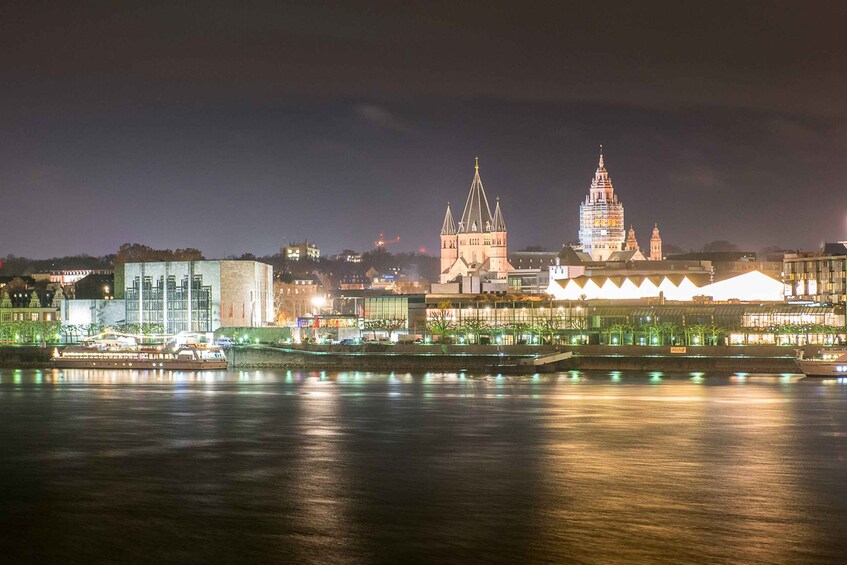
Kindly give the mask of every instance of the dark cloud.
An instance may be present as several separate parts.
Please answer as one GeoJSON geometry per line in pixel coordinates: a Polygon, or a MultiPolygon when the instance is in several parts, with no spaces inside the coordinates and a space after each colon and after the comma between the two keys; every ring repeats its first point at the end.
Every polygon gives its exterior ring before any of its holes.
{"type": "Polygon", "coordinates": [[[413,126],[391,111],[384,107],[376,104],[356,104],[355,111],[357,116],[367,123],[383,130],[400,133],[411,133],[415,130],[413,126]]]}
{"type": "Polygon", "coordinates": [[[847,209],[841,200],[847,145],[847,56],[841,36],[847,7],[831,2],[623,2],[538,4],[441,2],[411,3],[147,2],[6,2],[0,9],[0,187],[7,208],[21,212],[6,220],[0,254],[103,253],[130,239],[178,247],[199,246],[211,254],[274,251],[284,237],[316,239],[328,249],[368,245],[380,231],[400,234],[409,247],[433,246],[445,202],[465,200],[474,155],[480,154],[487,191],[502,195],[512,243],[555,245],[575,238],[578,206],[594,170],[597,143],[607,145],[609,166],[630,220],[642,234],[657,220],[669,241],[686,247],[726,238],[745,246],[814,246],[821,239],[844,238],[847,209]],[[50,229],[32,231],[33,222],[50,229]]]}

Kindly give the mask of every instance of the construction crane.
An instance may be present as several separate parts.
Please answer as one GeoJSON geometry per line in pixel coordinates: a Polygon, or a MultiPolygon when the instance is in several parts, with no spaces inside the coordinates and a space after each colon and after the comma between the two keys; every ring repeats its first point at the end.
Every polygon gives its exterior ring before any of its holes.
{"type": "Polygon", "coordinates": [[[384,248],[386,245],[398,243],[400,242],[400,237],[398,236],[392,239],[388,240],[385,237],[383,233],[380,233],[378,239],[374,243],[374,248],[384,248]]]}

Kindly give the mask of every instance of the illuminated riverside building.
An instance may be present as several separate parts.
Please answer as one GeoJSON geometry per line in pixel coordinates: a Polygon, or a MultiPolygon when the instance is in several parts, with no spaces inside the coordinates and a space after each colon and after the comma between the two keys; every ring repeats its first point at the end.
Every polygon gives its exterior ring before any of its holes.
{"type": "Polygon", "coordinates": [[[126,324],[149,325],[169,334],[181,332],[210,332],[222,327],[260,327],[270,325],[274,320],[274,307],[272,266],[253,261],[221,260],[217,261],[183,261],[128,263],[115,267],[115,297],[126,301],[126,324]]]}
{"type": "Polygon", "coordinates": [[[790,301],[805,301],[823,304],[847,303],[847,241],[833,243],[827,243],[819,253],[806,253],[788,254],[784,256],[783,264],[786,298],[790,301]]]}
{"type": "Polygon", "coordinates": [[[507,231],[498,196],[493,216],[479,174],[478,158],[475,163],[475,171],[465,206],[457,229],[449,203],[446,211],[440,235],[441,245],[441,266],[440,283],[447,283],[459,277],[475,276],[505,280],[508,272],[512,269],[507,257],[507,231]]]}
{"type": "Polygon", "coordinates": [[[62,299],[61,291],[39,294],[35,289],[3,288],[0,291],[0,340],[11,342],[22,342],[37,343],[42,341],[53,342],[58,341],[57,335],[59,331],[59,305],[62,299]]]}
{"type": "Polygon", "coordinates": [[[601,148],[598,167],[591,183],[589,192],[584,202],[580,206],[580,221],[579,238],[583,251],[591,256],[595,261],[604,261],[614,252],[622,250],[626,237],[624,222],[624,209],[614,192],[613,185],[604,164],[604,156],[601,148]]]}
{"type": "Polygon", "coordinates": [[[597,344],[620,345],[779,345],[834,344],[845,340],[844,315],[834,307],[784,304],[779,302],[767,303],[671,303],[600,300],[542,300],[516,296],[503,296],[481,301],[474,295],[443,295],[431,294],[426,296],[426,314],[429,321],[427,341],[436,341],[444,334],[457,343],[530,344],[548,343],[563,345],[597,344]]]}

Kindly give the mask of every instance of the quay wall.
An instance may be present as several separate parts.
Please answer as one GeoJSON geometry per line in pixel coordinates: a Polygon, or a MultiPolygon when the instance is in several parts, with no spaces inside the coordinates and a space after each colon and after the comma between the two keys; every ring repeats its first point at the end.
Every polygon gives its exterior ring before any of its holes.
{"type": "Polygon", "coordinates": [[[315,345],[286,348],[252,346],[231,348],[228,353],[231,368],[278,368],[308,370],[416,371],[480,371],[497,364],[514,364],[521,360],[558,351],[573,351],[574,358],[546,367],[546,370],[600,370],[690,372],[730,372],[795,373],[799,372],[794,361],[795,352],[793,348],[776,346],[727,346],[687,348],[686,353],[670,353],[670,347],[618,346],[581,346],[572,348],[547,346],[466,346],[410,345],[388,346],[321,346],[315,345]]]}
{"type": "MultiPolygon", "coordinates": [[[[258,346],[241,346],[227,350],[231,369],[272,368],[307,370],[344,370],[425,372],[430,371],[485,371],[489,366],[515,364],[522,360],[559,351],[573,351],[574,358],[549,366],[545,370],[615,370],[628,371],[707,372],[796,373],[800,371],[794,362],[795,348],[780,346],[711,346],[689,347],[684,354],[672,354],[668,346],[608,346],[594,345],[573,347],[470,345],[371,345],[364,346],[327,346],[309,345],[282,348],[258,346]]],[[[21,346],[0,346],[0,368],[48,368],[53,347],[21,346]]],[[[819,347],[806,347],[806,356],[818,353],[819,347]]]]}
{"type": "Polygon", "coordinates": [[[739,371],[751,373],[801,373],[793,358],[775,357],[685,357],[681,356],[669,357],[643,356],[581,356],[574,358],[570,368],[578,370],[596,370],[686,372],[729,373],[739,371]]]}
{"type": "Polygon", "coordinates": [[[49,366],[50,359],[53,351],[53,347],[25,346],[0,346],[0,368],[43,368],[49,366]]]}
{"type": "Polygon", "coordinates": [[[276,368],[306,370],[356,370],[381,372],[398,371],[422,372],[431,371],[484,371],[487,366],[503,362],[516,362],[514,358],[497,354],[453,353],[431,353],[377,352],[355,353],[317,352],[286,349],[250,347],[249,348],[237,347],[227,351],[231,368],[276,368]]]}

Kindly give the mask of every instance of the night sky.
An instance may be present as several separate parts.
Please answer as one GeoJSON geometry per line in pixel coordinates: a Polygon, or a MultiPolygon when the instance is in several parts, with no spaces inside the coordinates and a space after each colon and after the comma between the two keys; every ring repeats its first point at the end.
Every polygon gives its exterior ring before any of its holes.
{"type": "Polygon", "coordinates": [[[160,247],[199,247],[209,258],[243,253],[272,254],[286,241],[316,240],[325,255],[346,248],[367,250],[380,232],[402,240],[390,250],[436,249],[446,202],[460,215],[473,174],[474,155],[490,200],[499,194],[509,230],[510,251],[532,244],[554,249],[577,238],[578,207],[588,190],[602,142],[615,188],[644,247],[654,221],[659,223],[665,242],[689,249],[723,238],[752,251],[767,246],[814,249],[823,241],[847,240],[847,6],[836,2],[579,2],[558,4],[437,2],[331,3],[313,1],[290,7],[277,3],[24,1],[0,6],[0,253],[35,257],[112,253],[125,241],[160,247]]]}

